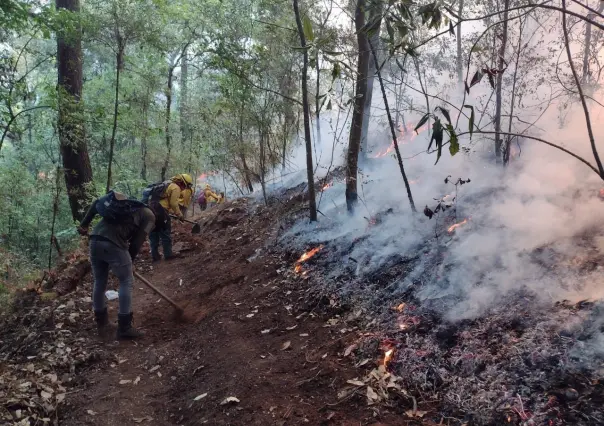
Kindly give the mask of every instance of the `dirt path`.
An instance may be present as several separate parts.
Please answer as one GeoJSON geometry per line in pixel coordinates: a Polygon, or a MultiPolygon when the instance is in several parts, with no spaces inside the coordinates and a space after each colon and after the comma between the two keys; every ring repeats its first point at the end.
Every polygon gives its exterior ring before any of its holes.
{"type": "MultiPolygon", "coordinates": [[[[139,283],[135,283],[134,298],[135,323],[148,334],[138,342],[103,342],[113,356],[83,372],[81,389],[69,396],[69,407],[61,425],[122,425],[127,424],[172,425],[394,425],[413,424],[393,416],[368,409],[363,395],[355,395],[342,401],[337,399],[338,390],[359,372],[341,355],[356,330],[337,327],[326,327],[326,318],[305,307],[307,285],[304,280],[288,278],[284,271],[292,267],[273,255],[262,254],[250,259],[265,242],[275,237],[276,225],[269,213],[259,215],[253,223],[235,210],[222,216],[221,221],[206,224],[206,232],[211,232],[211,239],[188,235],[188,227],[176,225],[175,240],[181,242],[183,258],[151,267],[148,256],[143,255],[136,265],[140,272],[180,303],[186,304],[187,317],[194,321],[179,325],[170,319],[171,308],[139,283]],[[235,397],[239,402],[225,402],[228,397],[235,397]]],[[[110,317],[116,316],[116,300],[110,303],[110,317]]]]}

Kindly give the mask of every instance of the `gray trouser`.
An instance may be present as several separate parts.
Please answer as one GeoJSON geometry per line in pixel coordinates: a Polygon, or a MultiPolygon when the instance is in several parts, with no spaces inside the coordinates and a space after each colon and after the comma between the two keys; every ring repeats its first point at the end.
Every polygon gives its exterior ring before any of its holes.
{"type": "Polygon", "coordinates": [[[120,284],[119,289],[119,314],[131,314],[132,289],[133,283],[133,267],[131,258],[128,250],[121,248],[109,241],[101,240],[91,239],[90,244],[90,259],[94,280],[93,294],[92,295],[93,307],[95,311],[102,311],[106,308],[105,293],[107,286],[109,270],[111,270],[118,279],[120,284]]]}

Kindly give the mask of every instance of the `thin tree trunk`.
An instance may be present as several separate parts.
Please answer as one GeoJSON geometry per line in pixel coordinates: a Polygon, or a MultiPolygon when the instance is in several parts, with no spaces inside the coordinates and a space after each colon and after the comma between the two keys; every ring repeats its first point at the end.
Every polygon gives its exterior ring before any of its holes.
{"type": "MultiPolygon", "coordinates": [[[[311,222],[317,221],[316,198],[315,194],[313,165],[312,154],[312,147],[310,123],[310,111],[308,97],[307,79],[308,63],[308,51],[306,47],[306,41],[304,33],[298,4],[298,0],[293,0],[293,5],[298,32],[300,39],[300,44],[303,50],[302,86],[302,98],[304,121],[304,128],[306,148],[307,172],[309,203],[309,214],[311,222]]],[[[355,161],[355,175],[356,173],[356,159],[355,161]]],[[[356,179],[355,181],[355,189],[356,187],[356,179]]],[[[358,156],[358,147],[357,154],[358,156]]]]}
{"type": "Polygon", "coordinates": [[[260,154],[260,180],[262,191],[264,201],[266,206],[268,205],[268,201],[266,192],[265,179],[265,135],[263,131],[261,126],[259,126],[259,132],[260,154]]]}
{"type": "Polygon", "coordinates": [[[510,113],[508,125],[508,134],[506,137],[506,142],[504,152],[504,165],[509,165],[511,144],[512,138],[509,134],[511,134],[512,130],[514,109],[515,105],[516,92],[517,78],[517,74],[519,66],[519,61],[520,55],[522,48],[522,40],[524,24],[524,20],[520,19],[520,23],[517,49],[516,56],[516,60],[513,78],[510,113]]]}
{"type": "Polygon", "coordinates": [[[59,183],[60,175],[60,167],[57,166],[56,172],[55,191],[55,195],[53,201],[53,213],[51,225],[51,232],[49,244],[48,261],[48,270],[50,270],[52,265],[52,254],[53,242],[55,239],[55,229],[56,219],[58,215],[59,205],[60,187],[59,183]]]}
{"type": "Polygon", "coordinates": [[[116,81],[114,105],[114,115],[112,132],[110,142],[110,148],[107,173],[106,193],[109,193],[112,183],[112,165],[116,135],[118,123],[119,101],[120,75],[123,63],[123,48],[120,41],[118,41],[118,51],[116,57],[116,81]]]}
{"type": "Polygon", "coordinates": [[[358,162],[364,114],[365,99],[367,92],[367,77],[369,65],[370,50],[367,35],[364,28],[365,22],[365,0],[358,0],[355,12],[355,26],[357,34],[358,50],[358,56],[357,71],[355,87],[355,94],[348,149],[347,156],[346,179],[346,191],[345,193],[348,213],[353,213],[358,200],[357,184],[358,166],[358,162]]]}
{"type": "Polygon", "coordinates": [[[184,148],[185,142],[189,140],[188,103],[188,49],[184,48],[182,56],[181,71],[180,85],[181,83],[180,104],[179,102],[180,110],[180,117],[181,139],[184,148]]]}
{"type": "Polygon", "coordinates": [[[244,178],[245,183],[250,193],[254,192],[253,191],[253,186],[250,175],[250,171],[247,164],[245,152],[245,146],[243,138],[243,123],[244,119],[243,115],[245,106],[245,102],[242,102],[240,114],[239,131],[239,155],[242,163],[244,178]]]}
{"type": "Polygon", "coordinates": [[[577,87],[584,112],[588,134],[594,158],[598,167],[598,171],[601,179],[604,179],[604,169],[598,153],[593,132],[589,111],[581,85],[580,80],[575,68],[573,61],[569,43],[569,37],[567,25],[566,6],[566,0],[562,0],[562,7],[564,10],[562,13],[563,21],[562,19],[563,30],[565,42],[565,46],[570,67],[577,87]]]}
{"type": "Polygon", "coordinates": [[[378,78],[386,111],[395,150],[401,174],[403,178],[408,197],[412,211],[415,213],[416,209],[413,198],[409,182],[405,171],[401,154],[399,149],[395,127],[390,111],[385,89],[379,68],[378,59],[371,40],[368,41],[375,64],[378,78]]]}
{"type": "MultiPolygon", "coordinates": [[[[496,83],[495,118],[495,151],[496,161],[499,163],[502,159],[502,149],[501,128],[502,93],[503,73],[499,72],[497,75],[496,83]]],[[[503,27],[502,31],[501,44],[498,56],[498,70],[502,71],[505,65],[505,57],[508,35],[508,20],[510,0],[505,0],[504,3],[503,27]]]]}
{"type": "MultiPolygon", "coordinates": [[[[67,34],[60,29],[57,33],[58,95],[59,106],[58,123],[59,140],[63,162],[65,181],[73,219],[80,221],[83,217],[85,208],[89,202],[92,184],[92,171],[85,138],[85,128],[78,110],[79,110],[82,90],[82,65],[81,30],[79,26],[75,31],[71,31],[67,34]]],[[[79,0],[56,0],[56,10],[66,10],[77,14],[80,10],[79,0]]]]}
{"type": "Polygon", "coordinates": [[[165,132],[165,141],[167,150],[165,159],[164,164],[161,169],[161,180],[165,182],[167,171],[169,166],[172,146],[171,145],[170,123],[171,115],[172,91],[173,75],[174,69],[171,65],[169,69],[168,79],[168,83],[166,93],[166,103],[165,132]]]}
{"type": "MultiPolygon", "coordinates": [[[[589,83],[591,79],[589,65],[589,58],[591,53],[592,47],[592,24],[588,22],[586,23],[585,38],[585,42],[583,58],[582,78],[581,82],[584,84],[589,83]]],[[[597,10],[600,15],[604,10],[604,1],[600,1],[599,6],[597,10]]],[[[588,14],[588,19],[595,19],[596,15],[592,13],[588,14]]]]}
{"type": "Polygon", "coordinates": [[[150,95],[149,91],[147,91],[147,96],[145,99],[144,104],[142,110],[142,119],[143,125],[141,141],[141,157],[142,163],[140,176],[143,181],[147,181],[147,150],[148,128],[148,112],[149,102],[148,102],[150,95]]]}
{"type": "MultiPolygon", "coordinates": [[[[377,68],[374,61],[369,60],[367,79],[367,88],[366,95],[364,99],[364,119],[362,123],[360,156],[359,161],[361,165],[365,164],[367,160],[368,148],[368,128],[371,116],[371,107],[374,81],[377,68]]],[[[373,46],[378,46],[380,41],[379,37],[380,35],[381,22],[383,9],[383,4],[381,0],[374,0],[371,6],[369,20],[370,25],[367,30],[371,33],[369,40],[373,46]]]]}
{"type": "MultiPolygon", "coordinates": [[[[459,22],[456,29],[457,47],[456,64],[458,83],[460,86],[461,90],[464,90],[463,83],[464,79],[463,74],[463,56],[462,47],[461,26],[461,22],[459,22]]],[[[459,0],[458,11],[458,16],[461,21],[463,10],[464,4],[464,0],[459,0]]]]}
{"type": "Polygon", "coordinates": [[[316,64],[316,73],[317,75],[316,80],[315,113],[316,119],[315,117],[316,123],[316,133],[315,148],[318,144],[319,148],[321,145],[321,141],[320,118],[320,74],[319,55],[319,51],[320,50],[316,49],[316,58],[315,56],[316,64]]]}

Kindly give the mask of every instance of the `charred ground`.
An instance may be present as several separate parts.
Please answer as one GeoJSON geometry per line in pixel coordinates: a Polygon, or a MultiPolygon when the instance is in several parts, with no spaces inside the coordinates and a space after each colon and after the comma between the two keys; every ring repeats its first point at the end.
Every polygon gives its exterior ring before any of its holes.
{"type": "MultiPolygon", "coordinates": [[[[83,247],[55,271],[16,296],[12,310],[3,314],[0,338],[2,422],[29,424],[99,425],[144,424],[175,425],[207,424],[212,425],[402,425],[601,424],[604,389],[592,360],[587,369],[578,346],[598,333],[596,305],[589,303],[544,303],[529,292],[516,291],[479,319],[451,322],[442,316],[443,307],[456,302],[454,297],[421,302],[416,292],[429,277],[412,274],[420,262],[442,263],[447,255],[446,245],[430,240],[409,253],[393,254],[377,269],[361,276],[355,271],[361,259],[350,259],[355,245],[362,243],[362,237],[351,241],[333,240],[310,246],[300,243],[288,229],[304,217],[304,185],[276,194],[268,208],[242,198],[200,215],[203,233],[193,237],[187,225],[175,225],[175,239],[183,258],[153,266],[145,253],[137,263],[137,270],[185,306],[187,323],[171,321],[171,308],[139,283],[135,283],[135,321],[148,335],[139,342],[100,341],[95,335],[90,305],[91,280],[83,247]],[[321,246],[296,274],[294,268],[302,253],[321,246]]],[[[576,268],[590,270],[601,261],[594,250],[593,256],[575,261],[576,268]]],[[[368,233],[392,211],[367,219],[368,233]]],[[[545,248],[533,254],[547,261],[557,255],[545,248]]],[[[110,302],[110,316],[115,317],[115,302],[110,302]]]]}

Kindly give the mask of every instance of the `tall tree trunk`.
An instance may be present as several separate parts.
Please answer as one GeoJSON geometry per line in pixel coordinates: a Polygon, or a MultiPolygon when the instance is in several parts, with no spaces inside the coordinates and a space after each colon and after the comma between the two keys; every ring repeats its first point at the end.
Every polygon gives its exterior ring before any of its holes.
{"type": "Polygon", "coordinates": [[[241,106],[239,126],[239,155],[242,162],[243,172],[245,184],[251,194],[253,191],[253,185],[251,179],[251,174],[246,160],[245,147],[243,135],[243,126],[244,116],[245,102],[242,102],[241,106]]]}
{"type": "MultiPolygon", "coordinates": [[[[463,56],[462,47],[461,26],[461,22],[459,22],[456,29],[457,54],[456,57],[456,67],[457,73],[458,83],[461,89],[464,90],[463,83],[464,80],[463,75],[463,56]]],[[[464,4],[464,0],[459,0],[458,11],[458,16],[461,21],[463,10],[464,4]]]]}
{"type": "MultiPolygon", "coordinates": [[[[364,99],[364,114],[365,118],[362,123],[361,137],[360,162],[361,166],[366,163],[368,151],[368,128],[370,119],[373,89],[374,81],[377,69],[374,61],[369,60],[366,95],[364,99]]],[[[371,5],[368,30],[370,33],[370,39],[371,45],[375,47],[379,46],[380,40],[379,38],[380,32],[383,4],[381,0],[372,0],[371,5]]]]}
{"type": "Polygon", "coordinates": [[[165,133],[165,141],[167,150],[165,159],[164,164],[161,169],[161,180],[165,182],[167,171],[169,166],[172,146],[171,145],[170,120],[171,118],[172,89],[174,67],[170,66],[168,76],[168,81],[166,93],[166,102],[165,133]]]}
{"type": "Polygon", "coordinates": [[[260,180],[262,191],[264,201],[267,206],[268,202],[266,191],[265,178],[265,167],[266,163],[265,154],[266,149],[265,148],[265,134],[261,126],[259,126],[259,133],[260,155],[260,180]]]}
{"type": "Polygon", "coordinates": [[[123,47],[121,43],[119,35],[118,36],[118,51],[116,55],[116,81],[114,105],[114,115],[112,132],[110,142],[110,150],[109,154],[107,174],[106,193],[108,193],[112,184],[112,163],[114,154],[114,150],[117,128],[118,124],[119,102],[120,72],[123,66],[123,47]]]}
{"type": "Polygon", "coordinates": [[[381,74],[378,65],[378,59],[372,42],[369,39],[369,46],[375,63],[377,75],[381,90],[388,121],[390,128],[399,167],[405,186],[412,211],[415,213],[416,209],[408,179],[404,167],[402,158],[398,144],[397,135],[395,128],[394,122],[391,115],[386,93],[381,74]]]}
{"type": "Polygon", "coordinates": [[[510,113],[508,125],[508,135],[506,135],[506,139],[504,151],[503,156],[504,165],[509,164],[510,156],[511,142],[513,137],[511,136],[513,123],[515,102],[516,95],[517,75],[519,67],[519,60],[522,49],[522,41],[524,25],[524,21],[520,17],[519,26],[519,31],[517,48],[516,55],[516,60],[513,78],[511,93],[511,98],[510,113]]]}
{"type": "MultiPolygon", "coordinates": [[[[302,97],[304,121],[304,128],[306,149],[307,171],[309,202],[309,214],[311,222],[317,221],[316,196],[315,197],[314,176],[312,154],[312,147],[310,123],[310,111],[308,97],[307,79],[308,65],[308,51],[306,48],[306,41],[298,4],[298,0],[293,0],[293,5],[298,32],[300,39],[300,43],[303,50],[302,85],[302,97]]],[[[356,171],[356,159],[355,161],[355,173],[356,171]]],[[[357,154],[358,156],[358,147],[357,154]]]]}
{"type": "MultiPolygon", "coordinates": [[[[592,24],[588,22],[586,23],[585,36],[584,46],[583,61],[582,78],[581,80],[582,84],[589,83],[591,78],[590,74],[589,63],[589,58],[591,54],[592,46],[592,24]]],[[[604,1],[600,1],[599,6],[597,10],[600,15],[604,10],[604,1]]],[[[597,16],[593,13],[588,14],[588,18],[593,20],[597,16]]]]}
{"type": "Polygon", "coordinates": [[[355,26],[357,34],[358,50],[358,57],[354,104],[349,139],[349,143],[347,155],[346,180],[346,190],[345,194],[348,212],[353,213],[358,200],[357,184],[358,162],[364,114],[365,99],[367,94],[367,77],[369,65],[370,54],[370,50],[366,32],[364,28],[365,22],[365,0],[357,0],[355,15],[355,26]]]}
{"type": "Polygon", "coordinates": [[[315,141],[315,145],[321,146],[320,121],[320,72],[319,55],[319,51],[320,50],[316,49],[316,54],[315,58],[316,64],[315,63],[316,69],[316,92],[315,101],[316,131],[317,136],[315,141]]]}
{"type": "Polygon", "coordinates": [[[140,176],[143,181],[147,181],[147,152],[148,126],[148,112],[150,96],[150,92],[148,88],[147,92],[142,109],[142,122],[143,126],[141,140],[141,159],[142,163],[140,176]]]}
{"type": "MultiPolygon", "coordinates": [[[[503,140],[501,138],[501,121],[502,99],[502,89],[503,73],[499,72],[497,75],[496,86],[496,96],[495,105],[496,109],[495,114],[495,152],[496,160],[499,164],[502,159],[502,149],[501,149],[503,140]]],[[[503,25],[501,41],[498,57],[498,70],[502,71],[505,65],[505,57],[508,35],[508,20],[510,0],[505,0],[504,3],[503,25]]]]}
{"type": "MultiPolygon", "coordinates": [[[[82,68],[81,29],[79,25],[74,32],[57,31],[58,94],[59,107],[58,122],[58,130],[67,192],[73,219],[80,221],[83,217],[85,208],[91,197],[92,170],[85,139],[85,131],[84,124],[78,111],[80,104],[82,89],[82,68]]],[[[56,0],[57,10],[65,10],[78,13],[80,9],[79,0],[56,0]]]]}
{"type": "Polygon", "coordinates": [[[180,81],[181,89],[179,107],[180,105],[180,118],[181,140],[184,148],[186,141],[190,140],[189,135],[188,98],[188,49],[184,48],[182,56],[181,71],[181,77],[180,81]]]}

